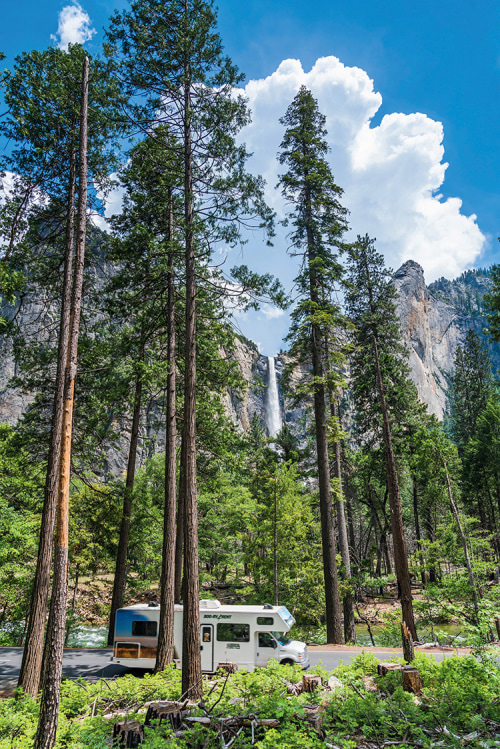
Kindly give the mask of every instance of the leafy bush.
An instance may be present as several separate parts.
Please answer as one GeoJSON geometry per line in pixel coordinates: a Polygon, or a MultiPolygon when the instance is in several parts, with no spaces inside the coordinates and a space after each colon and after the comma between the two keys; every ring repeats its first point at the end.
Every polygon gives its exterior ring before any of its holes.
{"type": "MultiPolygon", "coordinates": [[[[260,718],[278,718],[280,727],[270,729],[256,728],[254,745],[260,749],[298,749],[324,747],[326,742],[345,749],[353,749],[367,742],[378,745],[386,741],[428,747],[437,743],[441,747],[458,749],[465,735],[475,732],[475,738],[466,741],[470,748],[493,746],[490,721],[497,721],[500,713],[500,667],[493,654],[483,653],[477,658],[472,656],[448,657],[441,664],[425,654],[417,654],[414,663],[422,676],[424,687],[420,701],[402,689],[400,672],[393,672],[384,678],[376,676],[377,659],[368,651],[354,657],[351,665],[342,665],[334,672],[344,686],[332,690],[294,696],[287,694],[286,683],[300,680],[302,672],[299,666],[282,666],[273,660],[266,668],[249,673],[242,671],[230,676],[216,675],[205,680],[205,708],[215,719],[235,715],[256,715],[260,718]],[[325,742],[306,718],[305,704],[323,705],[323,730],[326,736],[325,742]]],[[[156,700],[180,699],[181,691],[181,672],[169,666],[163,673],[139,679],[130,675],[93,684],[83,681],[64,681],[62,686],[57,749],[102,749],[109,746],[114,719],[103,718],[107,713],[121,711],[131,718],[144,719],[144,702],[156,700]]],[[[0,749],[31,749],[40,707],[31,697],[19,695],[18,699],[6,699],[0,702],[0,749]]],[[[198,749],[220,745],[220,738],[215,730],[198,725],[183,738],[177,738],[162,724],[161,728],[147,728],[144,749],[198,749]]],[[[234,749],[242,749],[251,745],[251,732],[245,729],[233,744],[234,749]]],[[[314,670],[326,683],[331,673],[320,665],[314,670]]],[[[195,714],[205,715],[201,708],[195,714]]]]}

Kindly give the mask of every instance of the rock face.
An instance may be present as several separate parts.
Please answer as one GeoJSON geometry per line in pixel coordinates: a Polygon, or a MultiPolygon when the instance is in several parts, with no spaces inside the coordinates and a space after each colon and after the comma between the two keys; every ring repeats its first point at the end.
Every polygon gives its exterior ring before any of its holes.
{"type": "MultiPolygon", "coordinates": [[[[5,336],[0,336],[0,421],[15,426],[22,413],[26,410],[33,400],[33,396],[19,388],[11,387],[11,380],[18,375],[18,365],[14,356],[12,339],[5,336]]],[[[25,299],[21,310],[4,307],[1,311],[4,316],[12,319],[14,315],[19,316],[24,335],[26,339],[37,336],[38,340],[48,340],[52,334],[54,322],[42,299],[30,296],[25,299]]]]}
{"type": "MultiPolygon", "coordinates": [[[[484,319],[481,315],[483,295],[491,288],[491,279],[487,271],[469,271],[453,282],[441,279],[426,288],[422,266],[413,261],[408,261],[395,273],[393,282],[399,294],[397,308],[401,323],[403,339],[409,347],[411,372],[421,398],[428,406],[430,411],[442,419],[446,409],[446,395],[457,347],[464,344],[467,333],[471,328],[484,338],[484,319]]],[[[251,342],[236,338],[232,357],[237,361],[248,387],[245,393],[228,392],[224,399],[226,410],[235,425],[245,431],[249,430],[252,418],[256,414],[267,432],[266,394],[269,383],[269,359],[261,355],[251,342]]],[[[10,339],[0,339],[0,421],[14,425],[32,400],[32,396],[10,386],[9,381],[17,372],[10,339]]],[[[56,334],[56,320],[41,299],[27,297],[18,315],[20,324],[27,338],[33,335],[50,338],[56,334]]],[[[293,409],[284,399],[281,384],[284,367],[290,359],[285,353],[277,356],[274,361],[282,416],[288,424],[297,425],[305,418],[301,408],[293,409]]],[[[150,454],[164,449],[163,430],[158,428],[159,418],[155,419],[153,414],[149,424],[140,461],[144,461],[150,454]]],[[[125,426],[121,445],[109,449],[104,471],[117,475],[123,471],[128,435],[125,426]]],[[[488,342],[494,369],[500,368],[500,346],[488,342]]],[[[305,365],[303,371],[299,368],[292,374],[291,383],[298,382],[307,369],[305,365]]],[[[97,287],[103,281],[97,276],[93,281],[97,287]]]]}
{"type": "MultiPolygon", "coordinates": [[[[270,437],[269,426],[268,399],[267,394],[269,386],[270,371],[268,357],[259,354],[256,347],[237,338],[235,342],[235,350],[232,356],[237,362],[245,380],[248,384],[248,388],[243,395],[231,391],[224,397],[224,405],[234,424],[238,426],[244,431],[248,431],[253,417],[256,413],[260,422],[266,431],[266,435],[270,437]]],[[[282,419],[291,424],[297,423],[303,414],[301,408],[292,408],[290,404],[285,401],[281,384],[284,366],[288,363],[289,358],[286,353],[274,357],[275,371],[282,419]]]]}
{"type": "MultiPolygon", "coordinates": [[[[443,279],[426,288],[423,269],[418,263],[409,260],[394,275],[393,282],[399,294],[397,309],[401,321],[402,335],[410,351],[411,373],[421,399],[427,404],[430,412],[442,419],[446,409],[446,396],[449,385],[449,377],[453,370],[457,347],[464,344],[468,331],[472,328],[478,335],[486,340],[483,330],[485,319],[481,316],[483,295],[489,290],[492,281],[486,273],[468,272],[452,283],[443,279]]],[[[487,341],[495,370],[500,364],[500,347],[487,341]]]]}

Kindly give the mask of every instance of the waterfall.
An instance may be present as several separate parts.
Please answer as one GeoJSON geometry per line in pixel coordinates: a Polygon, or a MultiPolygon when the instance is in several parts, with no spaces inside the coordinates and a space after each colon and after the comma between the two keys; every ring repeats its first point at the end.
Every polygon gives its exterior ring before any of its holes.
{"type": "Polygon", "coordinates": [[[270,437],[275,437],[282,427],[282,422],[279,399],[274,357],[268,357],[268,382],[266,404],[266,420],[268,432],[270,437]]]}

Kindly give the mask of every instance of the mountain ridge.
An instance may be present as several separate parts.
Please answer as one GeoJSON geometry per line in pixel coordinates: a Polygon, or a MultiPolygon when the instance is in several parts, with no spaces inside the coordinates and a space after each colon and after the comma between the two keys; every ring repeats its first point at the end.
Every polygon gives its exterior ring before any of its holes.
{"type": "MultiPolygon", "coordinates": [[[[447,395],[457,347],[464,344],[469,329],[473,329],[487,343],[495,370],[500,367],[500,347],[489,340],[484,330],[485,326],[483,296],[491,290],[492,280],[488,270],[466,271],[459,278],[452,281],[443,278],[426,286],[423,267],[415,260],[408,260],[394,273],[393,282],[399,294],[396,304],[401,323],[402,337],[408,347],[411,375],[421,399],[439,419],[443,419],[447,409],[447,395]]],[[[223,400],[227,413],[238,427],[245,431],[249,430],[253,414],[257,413],[262,424],[266,427],[266,392],[269,374],[268,357],[261,355],[254,343],[235,334],[235,349],[230,355],[236,360],[248,385],[247,391],[242,394],[229,391],[223,400]]],[[[32,399],[32,395],[10,386],[9,381],[17,370],[10,340],[4,337],[0,342],[0,422],[7,422],[14,426],[32,399]]],[[[47,314],[41,299],[28,297],[18,313],[21,326],[32,327],[47,314]]],[[[296,423],[304,417],[302,409],[290,410],[280,386],[279,391],[282,414],[288,423],[296,423]]],[[[284,352],[275,357],[276,374],[279,385],[288,354],[284,352]]],[[[117,450],[112,450],[113,456],[108,470],[116,474],[122,470],[121,461],[117,450]]],[[[161,449],[162,439],[158,434],[157,450],[161,449]]],[[[121,443],[126,444],[128,435],[124,434],[121,443]]],[[[300,368],[296,376],[300,380],[300,368]]]]}

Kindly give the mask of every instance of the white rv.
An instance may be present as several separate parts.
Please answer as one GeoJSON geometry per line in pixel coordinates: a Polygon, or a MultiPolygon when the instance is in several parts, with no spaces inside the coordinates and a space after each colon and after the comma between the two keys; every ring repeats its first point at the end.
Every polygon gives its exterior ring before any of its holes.
{"type": "MultiPolygon", "coordinates": [[[[298,663],[305,669],[310,666],[306,643],[289,640],[285,635],[296,621],[285,606],[223,605],[217,600],[201,600],[200,605],[200,643],[202,672],[215,673],[220,663],[233,662],[251,672],[257,666],[265,666],[272,657],[282,663],[298,663]]],[[[134,668],[150,669],[155,667],[160,610],[158,603],[132,605],[118,610],[116,616],[113,656],[111,662],[134,668]]],[[[182,666],[182,631],[183,605],[176,605],[174,616],[174,652],[176,664],[182,666]]]]}

